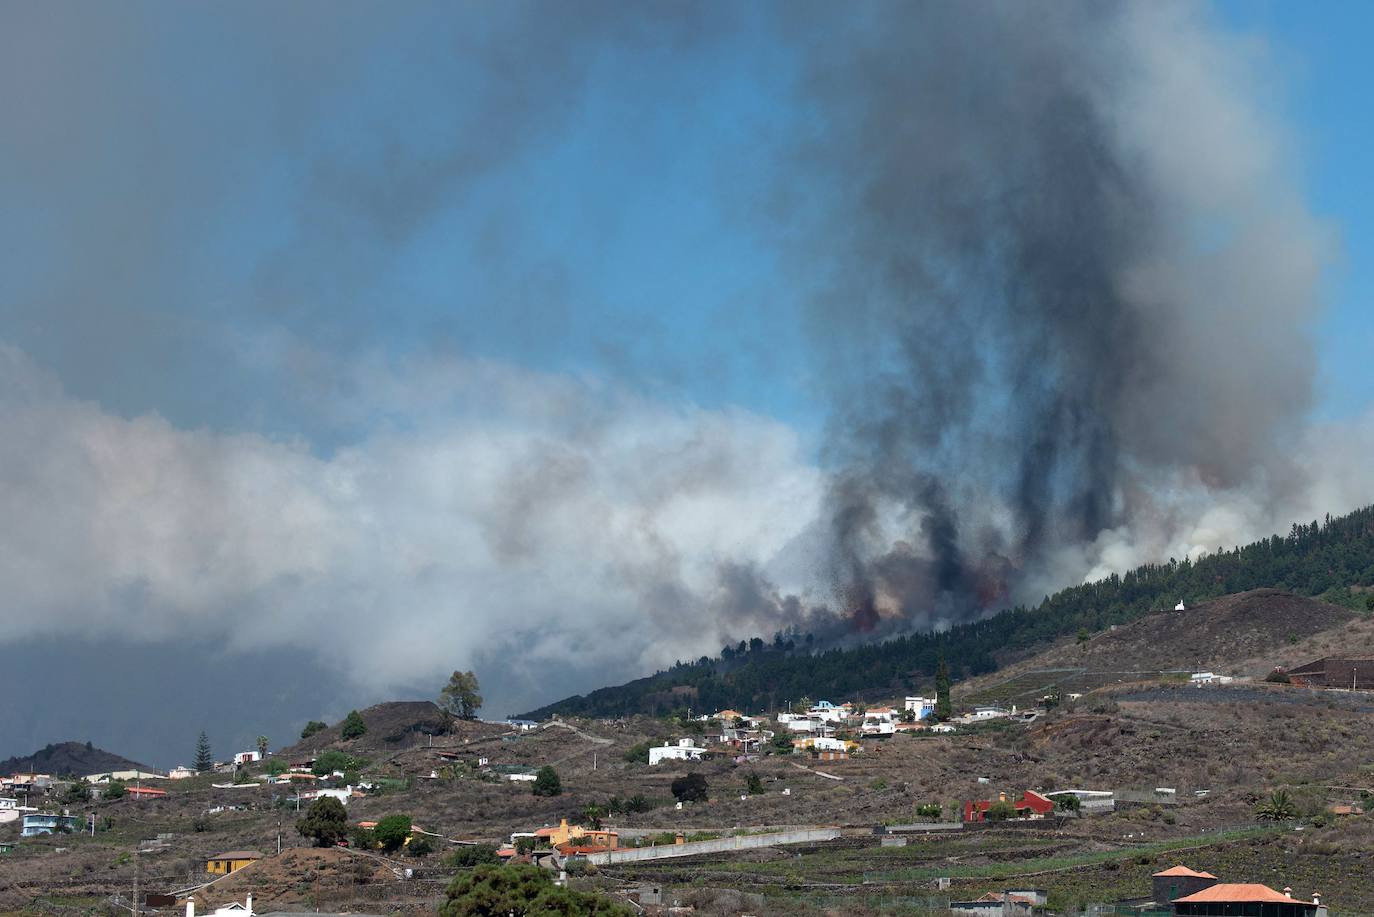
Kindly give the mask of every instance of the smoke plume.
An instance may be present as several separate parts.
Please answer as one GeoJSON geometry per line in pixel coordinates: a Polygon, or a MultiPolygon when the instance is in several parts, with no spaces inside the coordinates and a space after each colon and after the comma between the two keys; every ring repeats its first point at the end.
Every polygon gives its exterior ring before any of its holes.
{"type": "Polygon", "coordinates": [[[822,341],[835,403],[827,456],[839,469],[827,489],[836,593],[857,628],[871,631],[882,619],[902,627],[975,616],[1083,574],[1082,558],[1121,538],[1150,540],[1159,503],[1170,504],[1185,480],[1223,502],[1237,498],[1271,507],[1300,484],[1290,444],[1312,401],[1314,357],[1310,334],[1327,240],[1300,200],[1279,132],[1251,89],[1259,82],[1251,49],[1223,36],[1190,4],[956,4],[870,4],[839,34],[810,21],[798,25],[817,122],[795,150],[790,233],[817,287],[809,316],[822,341]]]}

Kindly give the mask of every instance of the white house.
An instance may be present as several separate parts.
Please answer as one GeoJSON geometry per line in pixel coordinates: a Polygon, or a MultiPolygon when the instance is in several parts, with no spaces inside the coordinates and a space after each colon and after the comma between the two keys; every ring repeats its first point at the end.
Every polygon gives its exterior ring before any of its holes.
{"type": "Polygon", "coordinates": [[[840,739],[831,737],[809,737],[794,741],[794,746],[802,749],[820,751],[848,751],[850,743],[840,739]]]}
{"type": "Polygon", "coordinates": [[[993,706],[979,706],[970,714],[965,717],[968,721],[981,721],[999,718],[1003,718],[1009,716],[1008,712],[1001,708],[993,706]]]}
{"type": "Polygon", "coordinates": [[[946,723],[938,723],[929,727],[932,732],[944,734],[954,733],[956,730],[954,726],[946,723]]]}
{"type": "Polygon", "coordinates": [[[1190,685],[1221,685],[1231,683],[1234,679],[1230,676],[1219,675],[1209,671],[1193,673],[1190,677],[1190,685]]]}
{"type": "Polygon", "coordinates": [[[934,715],[937,703],[936,698],[932,698],[916,696],[909,696],[905,698],[904,709],[915,714],[917,721],[934,715]]]}
{"type": "Polygon", "coordinates": [[[896,712],[891,708],[884,707],[868,709],[865,714],[861,729],[864,735],[888,736],[896,733],[896,712]]]}
{"type": "Polygon", "coordinates": [[[698,760],[705,754],[705,749],[696,747],[691,738],[679,739],[677,745],[653,747],[649,748],[649,765],[655,765],[665,760],[698,760]]]}
{"type": "Polygon", "coordinates": [[[165,779],[163,774],[133,770],[122,770],[84,776],[84,780],[93,784],[106,784],[113,780],[124,782],[131,782],[141,780],[156,780],[165,779]]]}
{"type": "Polygon", "coordinates": [[[196,773],[195,771],[179,764],[178,766],[170,770],[168,774],[168,779],[179,780],[194,777],[196,773]]]}
{"type": "MultiPolygon", "coordinates": [[[[253,897],[251,892],[247,895],[244,903],[235,902],[219,907],[212,911],[203,912],[199,917],[255,917],[256,913],[253,909],[253,897]]],[[[187,898],[185,913],[186,917],[197,917],[195,898],[192,896],[187,898]]]]}
{"type": "Polygon", "coordinates": [[[353,794],[353,787],[349,786],[341,789],[331,788],[325,788],[300,792],[301,799],[310,799],[333,798],[338,800],[342,804],[346,805],[353,794]]]}
{"type": "Polygon", "coordinates": [[[850,716],[851,708],[848,703],[835,705],[827,701],[819,701],[808,710],[807,718],[827,723],[842,723],[850,716]]]}
{"type": "Polygon", "coordinates": [[[262,759],[261,751],[256,750],[238,752],[234,756],[234,764],[241,765],[258,762],[262,759]]]}

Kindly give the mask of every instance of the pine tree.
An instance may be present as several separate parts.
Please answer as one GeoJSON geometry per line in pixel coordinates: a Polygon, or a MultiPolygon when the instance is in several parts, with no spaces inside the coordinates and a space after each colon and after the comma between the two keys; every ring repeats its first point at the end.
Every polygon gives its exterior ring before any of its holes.
{"type": "Polygon", "coordinates": [[[214,761],[209,740],[206,732],[202,731],[198,738],[195,751],[194,766],[196,771],[204,772],[211,770],[214,765],[214,761]]]}
{"type": "Polygon", "coordinates": [[[935,712],[936,718],[942,721],[947,720],[952,716],[952,706],[950,696],[950,679],[946,659],[941,655],[938,662],[936,677],[936,707],[935,712]]]}
{"type": "Polygon", "coordinates": [[[346,740],[357,738],[363,735],[367,732],[367,726],[358,711],[354,710],[347,715],[342,724],[341,731],[341,737],[346,740]]]}

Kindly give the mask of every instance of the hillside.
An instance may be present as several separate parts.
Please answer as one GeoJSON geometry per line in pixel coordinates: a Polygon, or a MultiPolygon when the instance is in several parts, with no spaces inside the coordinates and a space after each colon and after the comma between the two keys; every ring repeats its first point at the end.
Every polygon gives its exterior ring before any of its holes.
{"type": "MultiPolygon", "coordinates": [[[[347,743],[355,753],[392,751],[398,748],[414,745],[419,738],[446,734],[450,728],[450,718],[431,701],[396,701],[377,704],[358,712],[368,729],[365,734],[347,743]]],[[[277,752],[284,757],[291,757],[315,752],[341,742],[342,721],[277,752]]]]}
{"type": "Polygon", "coordinates": [[[928,688],[940,656],[946,657],[957,679],[990,673],[1079,632],[1098,633],[1172,607],[1182,598],[1190,606],[1225,595],[1270,587],[1363,609],[1366,596],[1351,589],[1374,584],[1374,507],[1365,507],[1342,517],[1293,525],[1289,533],[1190,560],[1144,565],[1122,575],[1059,591],[1036,606],[1011,608],[989,618],[952,627],[944,633],[918,633],[860,647],[813,652],[808,638],[760,640],[635,681],[558,701],[523,715],[536,720],[553,714],[599,716],[670,712],[681,708],[758,710],[802,697],[880,697],[928,688]]]}
{"type": "Polygon", "coordinates": [[[90,743],[64,742],[48,745],[28,756],[10,758],[0,762],[0,774],[34,772],[58,775],[84,775],[121,770],[152,771],[150,767],[135,762],[116,754],[94,747],[90,743]]]}

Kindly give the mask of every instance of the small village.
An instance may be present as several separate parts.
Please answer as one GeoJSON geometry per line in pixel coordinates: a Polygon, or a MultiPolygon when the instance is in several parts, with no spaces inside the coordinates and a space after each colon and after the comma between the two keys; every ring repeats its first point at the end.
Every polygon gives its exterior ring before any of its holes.
{"type": "MultiPolygon", "coordinates": [[[[1286,844],[1311,832],[1361,819],[1369,793],[1327,792],[1317,809],[1306,795],[1292,800],[1256,798],[1218,763],[1179,765],[1156,785],[1122,780],[1106,758],[1096,778],[1053,780],[1046,742],[1075,746],[1066,729],[1097,728],[1151,697],[1147,709],[1187,709],[1197,693],[1216,703],[1314,704],[1340,714],[1374,687],[1374,658],[1329,656],[1257,677],[1254,668],[1224,675],[1210,669],[1137,674],[1119,684],[1081,672],[1053,678],[1018,676],[884,701],[789,702],[782,710],[690,712],[654,719],[453,721],[427,702],[398,703],[353,713],[342,724],[317,724],[295,746],[274,750],[262,741],[204,769],[179,765],[165,773],[136,768],[72,775],[17,773],[0,779],[0,873],[9,889],[19,886],[6,864],[89,861],[119,836],[136,841],[116,868],[120,887],[93,900],[138,913],[218,917],[298,913],[331,905],[339,914],[427,914],[436,897],[462,871],[487,863],[536,866],[560,887],[591,888],[637,913],[804,913],[806,896],[850,895],[847,876],[859,875],[865,894],[896,895],[924,913],[1332,916],[1359,911],[1328,906],[1323,887],[1239,861],[1225,871],[1207,859],[1209,847],[1286,844]],[[1063,879],[1130,859],[1132,879],[1112,878],[1118,896],[1066,897],[1063,879]],[[299,875],[349,877],[327,888],[299,885],[299,875]],[[1083,863],[1065,873],[1033,869],[1034,863],[1083,863]],[[1161,707],[1152,698],[1161,691],[1181,707],[1161,707]],[[1014,694],[1017,700],[994,704],[978,698],[1014,694]]],[[[32,889],[45,901],[64,884],[99,888],[105,868],[88,866],[53,873],[51,889],[32,889]]],[[[1141,714],[1163,723],[1172,713],[1141,714]]]]}

